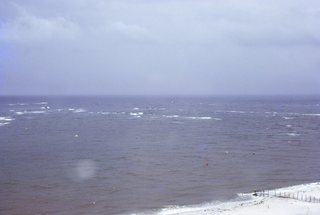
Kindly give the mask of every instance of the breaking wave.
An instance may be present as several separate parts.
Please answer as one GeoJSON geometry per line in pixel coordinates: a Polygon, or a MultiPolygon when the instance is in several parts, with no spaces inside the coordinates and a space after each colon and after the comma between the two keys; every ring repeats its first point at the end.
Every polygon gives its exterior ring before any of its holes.
{"type": "Polygon", "coordinates": [[[0,126],[3,126],[8,125],[12,122],[11,121],[15,120],[13,118],[9,117],[0,117],[0,126]]]}

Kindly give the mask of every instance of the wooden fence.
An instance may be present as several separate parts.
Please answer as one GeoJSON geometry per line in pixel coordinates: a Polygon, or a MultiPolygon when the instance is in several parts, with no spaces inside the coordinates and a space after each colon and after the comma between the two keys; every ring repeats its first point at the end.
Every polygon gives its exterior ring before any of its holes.
{"type": "Polygon", "coordinates": [[[320,198],[316,198],[315,196],[307,195],[302,192],[285,192],[277,191],[264,190],[260,191],[254,191],[253,195],[255,196],[266,197],[271,197],[286,198],[293,199],[306,202],[315,203],[320,203],[320,198]]]}

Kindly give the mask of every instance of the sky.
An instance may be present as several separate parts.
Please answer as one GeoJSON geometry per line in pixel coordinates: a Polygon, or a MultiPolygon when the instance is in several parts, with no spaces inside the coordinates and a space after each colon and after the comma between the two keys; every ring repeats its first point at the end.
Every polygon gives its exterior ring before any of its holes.
{"type": "Polygon", "coordinates": [[[314,0],[0,0],[0,94],[5,95],[230,95],[247,95],[320,94],[320,0],[314,0]]]}

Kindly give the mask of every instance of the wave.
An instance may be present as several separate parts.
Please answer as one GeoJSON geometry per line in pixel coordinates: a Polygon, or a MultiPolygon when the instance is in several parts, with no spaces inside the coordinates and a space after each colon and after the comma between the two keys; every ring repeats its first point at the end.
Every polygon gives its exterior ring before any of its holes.
{"type": "Polygon", "coordinates": [[[131,116],[140,117],[145,113],[141,112],[130,112],[129,115],[131,116]]]}
{"type": "Polygon", "coordinates": [[[183,119],[199,120],[211,120],[211,119],[219,121],[223,119],[219,118],[215,118],[210,116],[181,116],[176,114],[174,115],[162,115],[162,117],[169,118],[178,119],[176,118],[183,119]]]}
{"type": "Polygon", "coordinates": [[[217,121],[221,121],[223,119],[219,118],[212,118],[217,121]]]}
{"type": "Polygon", "coordinates": [[[179,118],[181,116],[177,115],[163,115],[163,117],[170,118],[179,118]]]}
{"type": "Polygon", "coordinates": [[[13,118],[9,117],[0,117],[0,121],[5,121],[9,122],[15,120],[13,118]]]}
{"type": "Polygon", "coordinates": [[[2,126],[9,125],[11,123],[9,122],[0,122],[0,128],[2,126]]]}
{"type": "Polygon", "coordinates": [[[33,111],[19,111],[15,112],[16,115],[20,115],[31,114],[43,114],[47,112],[43,110],[35,110],[33,111]]]}
{"type": "Polygon", "coordinates": [[[294,117],[283,117],[283,119],[288,120],[294,119],[294,117]]]}
{"type": "Polygon", "coordinates": [[[308,116],[320,116],[320,114],[319,113],[315,113],[313,114],[303,114],[301,115],[308,116]]]}
{"type": "MultiPolygon", "coordinates": [[[[85,109],[81,108],[68,108],[67,111],[70,111],[74,113],[82,113],[87,112],[85,109]]],[[[63,110],[64,109],[58,109],[59,112],[63,110]]]]}
{"type": "Polygon", "coordinates": [[[243,114],[248,113],[246,111],[238,110],[218,110],[215,112],[228,113],[238,113],[243,114]]]}
{"type": "MultiPolygon", "coordinates": [[[[97,112],[97,114],[108,115],[122,115],[127,113],[125,112],[97,112]]],[[[91,112],[89,113],[93,113],[95,112],[91,112]]]]}
{"type": "Polygon", "coordinates": [[[295,137],[296,136],[300,136],[300,134],[294,133],[287,133],[288,136],[292,136],[295,137]]]}
{"type": "Polygon", "coordinates": [[[81,108],[77,108],[79,109],[74,109],[73,112],[76,113],[82,113],[86,112],[86,110],[81,108]]]}
{"type": "Polygon", "coordinates": [[[27,113],[34,114],[42,114],[46,113],[46,111],[36,110],[34,111],[27,111],[27,113]]]}
{"type": "Polygon", "coordinates": [[[291,112],[287,114],[290,114],[288,115],[299,116],[320,116],[320,113],[303,113],[291,112]]]}
{"type": "Polygon", "coordinates": [[[9,106],[25,106],[30,104],[27,103],[13,103],[9,104],[9,106]]]}
{"type": "Polygon", "coordinates": [[[15,120],[13,118],[9,117],[0,117],[0,127],[3,126],[8,125],[12,122],[11,121],[15,120]]]}
{"type": "Polygon", "coordinates": [[[200,116],[198,117],[194,116],[191,116],[187,117],[183,117],[187,119],[202,120],[209,120],[213,118],[209,116],[200,116]]]}

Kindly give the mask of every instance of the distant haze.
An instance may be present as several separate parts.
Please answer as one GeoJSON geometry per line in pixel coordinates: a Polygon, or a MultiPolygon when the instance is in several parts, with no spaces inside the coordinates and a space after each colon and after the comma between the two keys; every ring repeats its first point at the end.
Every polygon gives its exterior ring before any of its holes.
{"type": "Polygon", "coordinates": [[[0,95],[21,94],[46,94],[50,95],[67,94],[150,95],[160,95],[241,94],[320,94],[320,0],[138,0],[1,0],[0,9],[0,95]]]}

